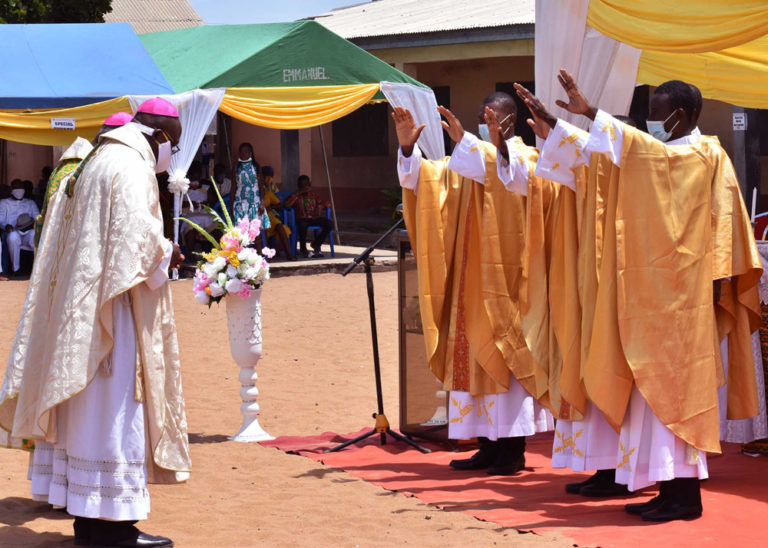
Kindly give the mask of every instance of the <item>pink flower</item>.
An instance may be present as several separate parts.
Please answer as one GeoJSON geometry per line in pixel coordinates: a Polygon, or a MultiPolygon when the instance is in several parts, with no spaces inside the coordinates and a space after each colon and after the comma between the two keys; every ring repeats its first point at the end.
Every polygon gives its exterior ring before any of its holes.
{"type": "Polygon", "coordinates": [[[228,233],[223,236],[222,237],[220,242],[223,250],[228,251],[234,251],[239,253],[242,249],[238,238],[228,233]]]}
{"type": "Polygon", "coordinates": [[[276,255],[276,251],[277,250],[266,247],[262,248],[262,255],[267,258],[272,258],[276,255]]]}
{"type": "Polygon", "coordinates": [[[241,234],[245,234],[249,232],[250,228],[250,221],[246,218],[242,218],[238,220],[237,227],[241,234]]]}
{"type": "Polygon", "coordinates": [[[254,219],[250,221],[250,226],[248,230],[248,233],[252,241],[260,234],[261,223],[261,219],[254,219]]]}
{"type": "Polygon", "coordinates": [[[210,284],[212,280],[207,277],[203,271],[197,270],[194,278],[193,287],[193,291],[196,293],[204,290],[210,284]]]}
{"type": "Polygon", "coordinates": [[[248,285],[244,285],[244,286],[237,294],[238,296],[242,298],[246,298],[250,297],[251,293],[251,289],[248,285]]]}

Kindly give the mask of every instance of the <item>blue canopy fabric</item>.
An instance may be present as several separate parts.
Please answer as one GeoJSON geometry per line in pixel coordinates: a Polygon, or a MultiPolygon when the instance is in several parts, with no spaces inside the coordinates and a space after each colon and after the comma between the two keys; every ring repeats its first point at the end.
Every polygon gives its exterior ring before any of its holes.
{"type": "Polygon", "coordinates": [[[0,25],[0,43],[2,47],[2,61],[0,65],[0,109],[39,109],[73,107],[128,95],[171,94],[175,92],[128,23],[94,23],[90,24],[58,24],[0,25]]]}

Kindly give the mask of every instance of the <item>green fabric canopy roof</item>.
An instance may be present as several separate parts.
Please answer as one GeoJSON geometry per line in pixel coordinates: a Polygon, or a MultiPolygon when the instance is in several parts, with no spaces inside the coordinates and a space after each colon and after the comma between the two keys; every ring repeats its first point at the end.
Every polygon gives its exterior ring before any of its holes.
{"type": "Polygon", "coordinates": [[[197,88],[242,87],[295,87],[329,85],[371,84],[382,81],[401,82],[425,86],[314,21],[242,25],[207,25],[141,35],[140,39],[172,87],[179,93],[197,88]]]}

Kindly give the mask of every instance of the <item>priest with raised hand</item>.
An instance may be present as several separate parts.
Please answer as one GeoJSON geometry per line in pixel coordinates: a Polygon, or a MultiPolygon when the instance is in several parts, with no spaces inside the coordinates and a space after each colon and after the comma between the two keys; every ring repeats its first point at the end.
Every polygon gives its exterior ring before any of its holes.
{"type": "MultiPolygon", "coordinates": [[[[711,286],[725,274],[730,276],[741,306],[731,307],[735,315],[726,322],[737,335],[753,328],[750,317],[752,286],[759,263],[749,229],[744,227],[743,203],[727,189],[735,185],[723,179],[722,158],[707,147],[687,145],[694,140],[691,122],[697,99],[688,84],[672,82],[660,86],[654,96],[648,137],[589,105],[568,72],[562,70],[559,79],[568,94],[569,103],[558,103],[571,112],[584,114],[594,120],[586,148],[608,156],[619,172],[595,174],[607,184],[605,232],[592,345],[584,376],[588,395],[614,427],[621,429],[616,478],[634,491],[661,480],[660,495],[645,504],[627,504],[627,511],[650,521],[698,518],[702,511],[699,480],[707,477],[706,452],[720,452],[717,387],[726,380],[716,347],[721,331],[717,326],[711,286]],[[660,141],[679,146],[666,147],[660,141]]],[[[729,374],[736,397],[732,412],[745,417],[755,414],[754,369],[739,365],[729,374]]],[[[543,110],[539,115],[555,127],[555,120],[543,110]]]]}
{"type": "MultiPolygon", "coordinates": [[[[398,172],[403,189],[404,213],[411,242],[417,260],[421,314],[430,368],[450,393],[449,418],[449,437],[456,439],[480,438],[481,449],[471,458],[451,461],[451,467],[461,470],[485,470],[492,475],[514,475],[524,467],[525,436],[553,428],[552,417],[542,404],[548,400],[546,371],[538,367],[527,348],[521,329],[518,299],[523,241],[524,202],[510,193],[499,192],[500,185],[487,184],[486,173],[495,174],[495,156],[489,168],[483,162],[469,166],[459,164],[451,158],[434,161],[423,159],[416,143],[423,126],[417,127],[409,111],[395,107],[394,116],[400,146],[398,172]],[[459,174],[468,172],[472,174],[468,179],[459,174]]],[[[514,122],[513,112],[498,94],[493,94],[481,106],[489,105],[514,122]]],[[[443,126],[451,133],[464,131],[449,121],[443,126]]],[[[492,144],[479,142],[468,146],[492,149],[492,144]]],[[[440,113],[451,116],[448,110],[440,108],[440,113]]]]}
{"type": "MultiPolygon", "coordinates": [[[[553,450],[553,468],[571,467],[574,471],[598,470],[589,480],[566,484],[566,492],[593,497],[609,497],[628,494],[627,487],[615,483],[614,472],[618,435],[586,398],[582,381],[582,368],[589,346],[596,285],[595,266],[599,251],[595,235],[603,232],[594,210],[598,199],[595,188],[588,189],[581,170],[578,183],[574,180],[574,170],[566,170],[571,180],[554,177],[540,167],[546,155],[526,145],[518,138],[508,138],[495,112],[486,108],[485,115],[491,139],[498,151],[497,174],[507,190],[526,197],[526,237],[523,264],[524,280],[520,298],[524,332],[535,359],[548,368],[550,409],[557,420],[553,450]],[[537,266],[538,276],[529,274],[537,266]]],[[[547,139],[550,127],[535,117],[526,121],[540,138],[547,139]]],[[[585,151],[580,157],[582,167],[589,163],[589,154],[585,151]]],[[[610,169],[610,164],[599,167],[600,158],[595,158],[595,168],[610,169]]],[[[457,147],[454,159],[468,150],[457,147]]]]}
{"type": "Polygon", "coordinates": [[[182,260],[178,247],[164,238],[156,174],[166,170],[182,132],[178,112],[170,102],[156,97],[141,104],[132,122],[100,136],[98,143],[66,182],[66,198],[59,201],[61,223],[53,234],[44,225],[43,242],[35,263],[22,318],[17,330],[0,395],[0,425],[15,437],[36,441],[30,472],[33,497],[64,509],[75,518],[74,529],[76,545],[107,546],[173,546],[171,539],[143,533],[133,524],[148,517],[149,503],[148,482],[173,483],[187,480],[191,466],[176,333],[167,270],[182,260]]]}

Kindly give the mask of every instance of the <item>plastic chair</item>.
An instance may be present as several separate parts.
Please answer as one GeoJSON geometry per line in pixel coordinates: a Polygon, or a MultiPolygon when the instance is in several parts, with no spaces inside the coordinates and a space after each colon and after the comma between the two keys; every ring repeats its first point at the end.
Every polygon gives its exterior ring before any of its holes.
{"type": "MultiPolygon", "coordinates": [[[[334,240],[334,231],[335,230],[331,229],[328,234],[329,246],[330,244],[331,258],[335,257],[334,240]]],[[[327,206],[326,211],[326,216],[332,223],[332,215],[331,208],[327,206]]],[[[315,226],[311,225],[307,227],[308,232],[310,230],[319,231],[323,229],[319,226],[315,226]]]]}

